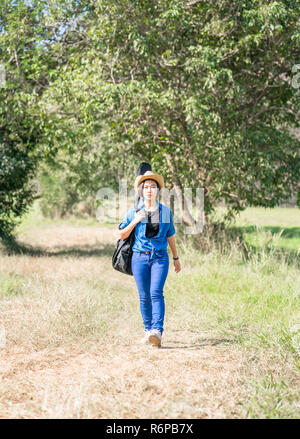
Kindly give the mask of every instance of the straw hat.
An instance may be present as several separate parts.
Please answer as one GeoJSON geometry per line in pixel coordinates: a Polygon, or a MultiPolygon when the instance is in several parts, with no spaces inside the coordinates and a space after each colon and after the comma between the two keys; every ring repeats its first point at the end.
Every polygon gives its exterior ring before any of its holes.
{"type": "Polygon", "coordinates": [[[164,180],[162,176],[158,174],[155,174],[151,171],[146,171],[143,175],[137,176],[135,180],[134,187],[135,191],[138,192],[138,186],[144,181],[148,179],[151,179],[156,181],[161,189],[164,187],[164,180]]]}

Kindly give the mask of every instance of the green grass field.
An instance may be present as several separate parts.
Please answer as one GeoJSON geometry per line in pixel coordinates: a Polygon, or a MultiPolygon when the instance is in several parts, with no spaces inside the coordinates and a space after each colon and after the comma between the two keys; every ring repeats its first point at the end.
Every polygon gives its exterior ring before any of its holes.
{"type": "Polygon", "coordinates": [[[18,239],[22,245],[22,254],[7,254],[3,248],[0,254],[0,364],[1,375],[0,416],[12,418],[62,418],[300,418],[300,210],[280,208],[270,209],[250,208],[243,212],[232,226],[232,235],[219,235],[206,251],[201,251],[194,238],[183,236],[175,224],[178,251],[182,264],[182,271],[176,275],[171,263],[165,290],[166,310],[165,331],[161,350],[139,345],[142,329],[136,286],[133,278],[114,271],[110,264],[115,241],[113,224],[102,225],[93,220],[44,220],[36,205],[18,228],[18,239]],[[240,239],[234,239],[236,230],[240,239]]]}

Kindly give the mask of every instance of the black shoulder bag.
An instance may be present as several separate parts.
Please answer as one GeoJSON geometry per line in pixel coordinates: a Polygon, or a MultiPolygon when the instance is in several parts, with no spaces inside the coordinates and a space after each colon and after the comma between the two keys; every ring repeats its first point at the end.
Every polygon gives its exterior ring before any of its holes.
{"type": "Polygon", "coordinates": [[[119,239],[116,244],[112,258],[112,265],[114,269],[120,272],[125,274],[132,275],[131,265],[132,253],[132,248],[134,243],[135,237],[135,227],[128,237],[124,240],[119,239]]]}

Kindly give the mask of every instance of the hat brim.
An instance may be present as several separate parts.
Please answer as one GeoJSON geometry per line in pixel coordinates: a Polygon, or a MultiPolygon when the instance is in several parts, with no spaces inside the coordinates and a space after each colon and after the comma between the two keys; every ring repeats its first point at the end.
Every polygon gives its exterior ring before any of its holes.
{"type": "Polygon", "coordinates": [[[164,181],[162,176],[158,174],[153,174],[151,175],[146,175],[138,176],[135,181],[135,185],[134,185],[136,192],[138,191],[138,187],[143,181],[148,180],[153,180],[157,182],[161,190],[164,186],[164,181]]]}

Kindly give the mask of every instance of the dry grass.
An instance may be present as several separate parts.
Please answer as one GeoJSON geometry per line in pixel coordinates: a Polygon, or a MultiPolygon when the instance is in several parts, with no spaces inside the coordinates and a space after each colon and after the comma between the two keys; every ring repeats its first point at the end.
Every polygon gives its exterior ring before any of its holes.
{"type": "Polygon", "coordinates": [[[242,401],[241,389],[239,384],[243,361],[241,354],[226,347],[222,348],[208,344],[195,348],[192,342],[183,346],[180,341],[190,339],[190,334],[173,334],[172,339],[166,338],[164,348],[156,351],[152,348],[141,347],[128,337],[124,337],[121,343],[110,339],[109,343],[105,340],[89,349],[81,348],[77,345],[66,345],[65,348],[45,349],[34,352],[15,348],[8,349],[1,357],[2,382],[1,411],[2,417],[7,417],[96,418],[118,418],[219,417],[234,416],[238,402],[242,401]]]}
{"type": "MultiPolygon", "coordinates": [[[[199,271],[187,254],[183,260],[185,271],[176,276],[171,267],[165,290],[166,302],[166,323],[162,349],[139,345],[142,329],[136,286],[133,278],[114,271],[111,267],[111,258],[115,237],[108,227],[76,227],[57,225],[22,233],[19,240],[39,248],[45,253],[41,256],[30,256],[26,254],[16,256],[0,255],[2,282],[2,298],[0,302],[0,315],[6,334],[6,342],[0,349],[0,376],[1,382],[0,417],[5,418],[202,418],[263,417],[268,411],[260,397],[266,394],[273,402],[275,393],[285,394],[279,380],[285,370],[285,382],[291,382],[296,390],[300,387],[292,358],[279,356],[271,350],[256,351],[237,342],[235,337],[228,337],[204,325],[202,330],[197,329],[197,324],[193,324],[193,311],[198,283],[194,275],[199,271]],[[193,290],[191,307],[182,305],[183,296],[177,304],[175,287],[185,288],[187,276],[191,276],[193,290]],[[271,376],[273,381],[261,380],[271,376]],[[257,383],[265,387],[261,392],[257,383]]],[[[285,410],[293,409],[293,416],[300,410],[295,396],[285,410]]]]}

